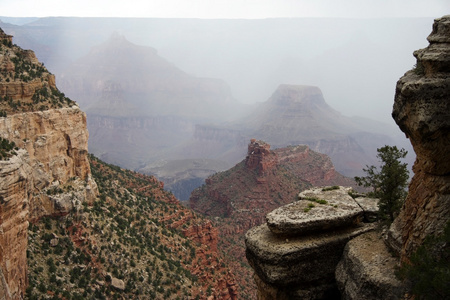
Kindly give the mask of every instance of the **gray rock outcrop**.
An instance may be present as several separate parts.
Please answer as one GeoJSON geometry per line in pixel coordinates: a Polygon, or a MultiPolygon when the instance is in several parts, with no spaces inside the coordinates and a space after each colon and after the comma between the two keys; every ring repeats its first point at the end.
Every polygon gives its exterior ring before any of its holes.
{"type": "Polygon", "coordinates": [[[440,234],[449,220],[450,210],[450,82],[450,14],[434,21],[432,33],[427,38],[430,43],[428,47],[414,52],[417,62],[415,69],[407,72],[397,83],[395,99],[392,115],[397,124],[409,139],[417,156],[413,169],[415,174],[410,183],[408,195],[403,208],[391,227],[389,234],[389,246],[400,253],[402,261],[407,261],[411,255],[423,242],[427,236],[440,234]]]}
{"type": "Polygon", "coordinates": [[[400,282],[395,276],[395,268],[401,263],[407,262],[416,249],[422,244],[427,236],[440,234],[449,221],[450,213],[450,125],[450,15],[435,20],[432,33],[427,37],[430,44],[427,48],[413,52],[417,62],[415,69],[407,72],[397,83],[395,101],[392,115],[397,124],[410,140],[417,156],[413,169],[415,174],[410,184],[408,195],[398,217],[394,220],[388,232],[386,243],[379,234],[369,233],[358,237],[348,243],[336,271],[336,278],[343,298],[351,300],[392,299],[404,299],[407,292],[407,282],[400,282]],[[400,255],[400,259],[391,255],[392,250],[400,255]]]}
{"type": "Polygon", "coordinates": [[[395,270],[398,265],[398,258],[392,256],[378,232],[374,231],[359,236],[347,243],[341,260],[337,266],[336,271],[336,280],[343,299],[373,300],[384,299],[401,299],[405,293],[405,285],[395,277],[395,270]]]}
{"type": "Polygon", "coordinates": [[[267,215],[267,223],[249,230],[246,235],[246,255],[249,262],[255,271],[255,280],[258,286],[258,299],[329,299],[339,295],[335,280],[335,270],[347,242],[359,235],[374,229],[374,225],[363,223],[364,211],[357,202],[348,195],[349,188],[330,189],[316,188],[302,192],[299,196],[300,200],[277,209],[267,215]]]}

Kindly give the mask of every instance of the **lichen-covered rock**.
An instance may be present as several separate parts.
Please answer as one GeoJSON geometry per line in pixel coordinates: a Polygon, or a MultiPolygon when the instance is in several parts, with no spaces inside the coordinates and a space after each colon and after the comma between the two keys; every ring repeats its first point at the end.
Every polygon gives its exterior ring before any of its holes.
{"type": "Polygon", "coordinates": [[[311,235],[302,235],[287,237],[277,235],[270,231],[267,225],[263,224],[248,231],[245,238],[247,259],[257,275],[263,282],[271,286],[280,294],[290,296],[285,299],[323,299],[322,295],[331,294],[336,290],[334,279],[335,268],[340,259],[346,243],[358,235],[373,229],[373,225],[367,225],[356,228],[344,228],[322,232],[311,235]],[[311,288],[317,291],[313,294],[311,288]]]}
{"type": "Polygon", "coordinates": [[[450,79],[450,15],[435,20],[432,32],[428,38],[430,45],[426,48],[413,52],[417,59],[417,66],[415,70],[408,71],[397,83],[395,99],[392,115],[397,124],[410,140],[417,157],[413,170],[415,174],[410,184],[408,195],[403,208],[391,227],[389,235],[389,244],[392,249],[400,250],[402,260],[406,260],[423,242],[427,236],[441,233],[450,216],[450,79]]]}
{"type": "Polygon", "coordinates": [[[329,230],[333,228],[358,225],[361,221],[363,217],[363,211],[356,201],[347,194],[351,188],[338,187],[340,188],[329,190],[325,190],[321,188],[314,188],[300,193],[299,198],[300,200],[278,208],[267,214],[266,218],[269,229],[276,234],[293,235],[304,235],[313,232],[329,230]]]}
{"type": "Polygon", "coordinates": [[[378,232],[370,232],[359,236],[348,242],[344,250],[343,256],[336,269],[336,280],[343,299],[352,300],[403,299],[405,292],[405,285],[397,279],[394,273],[398,264],[398,259],[392,256],[378,232]]]}

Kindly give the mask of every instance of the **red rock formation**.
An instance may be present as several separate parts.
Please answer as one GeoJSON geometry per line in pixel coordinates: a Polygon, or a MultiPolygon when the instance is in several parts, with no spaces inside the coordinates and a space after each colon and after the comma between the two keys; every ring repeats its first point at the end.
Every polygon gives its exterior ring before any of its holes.
{"type": "Polygon", "coordinates": [[[299,192],[313,185],[342,185],[351,186],[355,184],[352,180],[343,176],[336,172],[328,156],[312,151],[306,146],[297,146],[270,150],[270,145],[261,141],[251,140],[249,145],[246,159],[228,171],[218,173],[207,178],[205,185],[197,189],[191,194],[190,205],[194,210],[207,215],[217,217],[214,221],[219,229],[219,248],[229,255],[233,273],[237,275],[236,279],[240,288],[239,292],[243,294],[253,294],[254,287],[250,270],[242,267],[241,263],[245,261],[243,235],[249,228],[265,223],[265,215],[270,211],[280,206],[296,200],[299,192]]]}
{"type": "Polygon", "coordinates": [[[412,252],[421,244],[427,236],[441,233],[450,216],[450,115],[450,15],[435,20],[432,33],[427,37],[430,44],[427,48],[413,52],[417,62],[416,68],[406,73],[397,83],[395,101],[392,115],[396,122],[409,139],[417,156],[413,169],[415,174],[410,184],[408,195],[400,214],[391,227],[390,234],[390,245],[401,253],[402,260],[408,260],[412,252]]]}
{"type": "Polygon", "coordinates": [[[211,251],[217,252],[218,234],[218,229],[212,226],[212,222],[208,220],[201,223],[197,223],[183,230],[183,234],[187,237],[196,242],[203,245],[208,245],[211,251]]]}
{"type": "Polygon", "coordinates": [[[256,170],[259,175],[261,176],[266,174],[266,171],[276,165],[278,161],[276,154],[270,151],[270,145],[262,141],[256,141],[256,139],[252,139],[248,147],[248,153],[245,162],[246,167],[250,170],[256,170]]]}

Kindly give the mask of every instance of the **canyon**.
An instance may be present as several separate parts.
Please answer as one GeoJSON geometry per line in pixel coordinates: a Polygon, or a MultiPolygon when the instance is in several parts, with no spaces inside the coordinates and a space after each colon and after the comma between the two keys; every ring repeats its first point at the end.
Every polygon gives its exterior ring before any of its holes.
{"type": "Polygon", "coordinates": [[[256,139],[251,139],[248,145],[246,158],[231,169],[212,175],[205,180],[205,184],[193,191],[189,200],[189,206],[195,211],[210,217],[218,229],[220,250],[231,260],[229,266],[238,279],[237,283],[241,295],[247,295],[250,299],[254,299],[256,287],[252,279],[252,272],[245,259],[244,233],[252,227],[264,224],[266,214],[277,207],[295,201],[299,192],[313,186],[326,186],[341,185],[357,187],[355,182],[337,172],[328,156],[314,151],[307,146],[293,146],[271,150],[270,144],[256,139]]]}
{"type": "MultiPolygon", "coordinates": [[[[411,263],[413,255],[430,236],[441,235],[449,221],[448,121],[450,16],[435,20],[427,48],[414,52],[417,65],[397,82],[393,118],[409,139],[417,155],[408,196],[399,214],[390,226],[376,231],[377,200],[360,196],[353,180],[339,173],[337,168],[350,172],[372,162],[370,157],[377,144],[389,140],[382,125],[374,132],[367,123],[343,116],[327,105],[319,87],[282,84],[268,100],[254,108],[244,117],[231,123],[211,124],[226,108],[219,107],[216,115],[195,108],[190,102],[214,106],[214,101],[225,100],[227,108],[232,108],[231,92],[223,81],[191,77],[157,56],[154,49],[134,45],[119,35],[113,35],[107,43],[93,49],[84,61],[95,67],[94,61],[104,59],[114,76],[114,51],[105,56],[106,50],[137,51],[143,67],[129,83],[113,76],[106,81],[84,80],[83,58],[71,67],[76,80],[63,83],[72,93],[83,87],[80,95],[89,109],[87,115],[57,88],[55,77],[38,60],[33,52],[13,44],[12,36],[0,31],[0,137],[15,147],[1,154],[0,164],[0,299],[52,297],[81,299],[95,297],[124,298],[142,297],[175,299],[181,297],[208,299],[326,299],[340,297],[347,299],[401,299],[410,296],[408,282],[399,280],[393,273],[399,265],[411,263]],[[187,209],[157,178],[105,163],[88,152],[88,128],[92,119],[92,132],[105,147],[99,152],[108,160],[126,160],[125,148],[139,148],[133,157],[136,168],[171,179],[170,184],[179,184],[185,195],[206,176],[205,183],[192,192],[187,209]],[[154,81],[155,100],[168,104],[155,114],[140,109],[147,80],[154,81]],[[159,150],[151,163],[138,157],[153,148],[139,144],[140,140],[170,135],[166,145],[152,145],[159,150]],[[144,78],[142,70],[157,65],[158,71],[175,80],[168,86],[157,78],[144,78]],[[176,84],[175,92],[195,91],[184,105],[178,105],[169,91],[176,84]],[[130,94],[137,103],[129,106],[128,89],[135,90],[130,94]],[[234,161],[239,162],[230,169],[220,172],[234,161]],[[169,156],[163,156],[168,148],[173,149],[169,156]],[[183,187],[182,180],[192,185],[183,187]],[[188,157],[176,156],[188,152],[188,157]]],[[[130,57],[122,66],[121,72],[136,62],[130,57]]],[[[435,251],[448,252],[448,243],[435,251]]],[[[89,72],[101,78],[99,69],[89,72]]],[[[152,111],[151,103],[142,106],[152,111]]]]}
{"type": "Polygon", "coordinates": [[[22,49],[12,43],[12,36],[0,31],[1,48],[0,101],[0,134],[2,145],[12,145],[9,150],[2,149],[0,176],[0,295],[2,299],[19,299],[53,295],[57,297],[86,297],[101,293],[127,295],[143,293],[157,297],[174,297],[178,294],[236,300],[237,294],[233,275],[228,269],[217,248],[217,230],[210,221],[183,207],[175,197],[164,190],[164,184],[155,178],[132,172],[104,163],[88,154],[88,135],[86,114],[76,104],[57,89],[53,75],[38,61],[32,51],[22,49]],[[137,273],[146,284],[136,288],[137,273]],[[146,246],[153,245],[148,251],[143,252],[144,237],[146,246]],[[124,264],[120,273],[117,267],[118,260],[124,264]],[[139,253],[138,258],[128,258],[132,253],[139,253]],[[161,276],[159,268],[168,268],[161,276]],[[142,216],[146,221],[138,223],[142,216]]]}
{"type": "MultiPolygon", "coordinates": [[[[277,64],[285,64],[259,48],[249,55],[248,50],[262,41],[266,42],[274,38],[269,33],[288,28],[282,26],[287,20],[255,21],[268,29],[265,33],[257,32],[244,38],[233,28],[241,28],[243,32],[254,32],[253,22],[181,20],[176,21],[162,20],[102,20],[94,18],[79,20],[68,18],[41,19],[21,27],[4,24],[8,30],[17,36],[17,40],[36,49],[43,61],[55,71],[59,85],[71,99],[75,99],[87,114],[90,134],[90,151],[107,162],[156,176],[166,183],[165,187],[182,200],[188,200],[191,191],[202,183],[211,174],[229,169],[245,157],[248,140],[255,138],[266,141],[275,148],[306,143],[312,149],[329,155],[338,171],[347,176],[359,175],[363,166],[373,164],[377,148],[387,144],[394,144],[409,149],[411,165],[414,159],[413,151],[395,127],[361,117],[346,117],[350,108],[343,110],[344,116],[326,103],[322,91],[327,95],[327,101],[335,107],[346,101],[345,97],[336,97],[346,83],[330,94],[330,85],[309,79],[319,70],[328,70],[318,78],[327,78],[338,71],[338,67],[330,68],[342,60],[333,60],[325,54],[312,60],[323,67],[300,67],[293,78],[292,67],[301,60],[298,53],[310,52],[301,43],[291,55],[292,64],[284,74],[279,74],[277,64]],[[225,74],[242,74],[263,68],[263,72],[254,71],[251,78],[247,75],[227,77],[225,83],[221,76],[204,76],[223,69],[223,64],[228,61],[226,68],[236,69],[225,74]],[[190,66],[197,70],[203,66],[207,60],[213,67],[203,72],[192,72],[190,66]],[[47,34],[58,36],[64,31],[70,39],[46,39],[47,34]],[[285,83],[319,82],[320,88],[312,85],[280,84],[285,83]],[[193,45],[185,39],[190,35],[198,44],[193,45]],[[258,88],[251,87],[257,77],[259,81],[258,88]],[[270,84],[265,84],[264,73],[270,78],[270,84]],[[183,46],[176,48],[175,36],[183,46]],[[243,98],[250,91],[259,94],[243,98]],[[241,104],[253,98],[254,104],[241,104]],[[221,53],[212,58],[209,53],[221,53]],[[228,35],[220,34],[227,28],[228,35]],[[149,28],[140,35],[142,28],[149,28]],[[210,52],[204,49],[215,48],[210,52]],[[291,136],[285,132],[296,133],[291,136]]],[[[354,42],[350,33],[356,29],[365,31],[373,25],[368,23],[348,24],[334,20],[328,28],[347,28],[336,35],[352,41],[350,52],[365,48],[357,56],[366,61],[373,45],[364,39],[354,42]]],[[[278,38],[288,44],[309,39],[306,28],[321,28],[329,20],[323,20],[314,26],[307,26],[304,20],[291,20],[288,25],[297,27],[290,34],[299,38],[284,41],[286,34],[280,34],[278,38]]],[[[360,92],[358,103],[382,91],[378,87],[376,93],[360,92]]],[[[328,42],[334,36],[318,32],[316,38],[323,38],[328,42]]],[[[389,31],[403,30],[403,26],[391,26],[389,31]]],[[[368,85],[354,84],[352,91],[368,85]]],[[[333,76],[333,87],[342,76],[333,76]]],[[[384,51],[380,51],[370,57],[370,62],[384,51]]],[[[343,61],[349,55],[338,52],[343,61]]],[[[386,78],[386,72],[375,80],[380,84],[380,78],[386,78]]],[[[387,64],[386,57],[378,66],[387,64]]],[[[403,60],[404,56],[397,56],[396,61],[403,60]]],[[[393,49],[392,44],[389,51],[391,57],[393,49]]],[[[365,72],[367,77],[374,74],[365,72]]]]}
{"type": "Polygon", "coordinates": [[[340,187],[308,190],[299,194],[299,201],[279,207],[266,215],[265,224],[250,229],[246,234],[246,255],[255,273],[254,279],[258,289],[258,299],[389,299],[410,299],[416,297],[449,297],[445,282],[441,287],[430,282],[444,280],[448,267],[445,261],[449,251],[448,236],[443,241],[434,244],[430,242],[445,234],[450,223],[448,189],[450,185],[448,174],[449,96],[450,92],[449,69],[450,16],[445,16],[434,21],[428,47],[414,52],[417,62],[415,67],[398,80],[392,115],[400,128],[409,139],[418,157],[413,168],[414,172],[404,204],[391,226],[366,223],[369,219],[357,215],[376,212],[376,199],[362,201],[366,204],[358,203],[360,198],[353,199],[340,187]],[[433,255],[434,259],[443,258],[439,266],[431,266],[429,261],[423,265],[425,255],[433,255]],[[427,277],[400,275],[405,268],[416,268],[415,271],[427,277]],[[438,273],[426,273],[431,268],[438,268],[438,273]]]}

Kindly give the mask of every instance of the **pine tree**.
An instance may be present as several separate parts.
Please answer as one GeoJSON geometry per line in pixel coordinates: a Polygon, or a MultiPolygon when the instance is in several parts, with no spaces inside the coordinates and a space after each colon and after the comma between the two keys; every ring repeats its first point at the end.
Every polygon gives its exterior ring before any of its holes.
{"type": "Polygon", "coordinates": [[[407,155],[407,151],[403,148],[399,150],[396,146],[389,146],[388,145],[377,149],[378,154],[377,155],[381,162],[381,168],[379,172],[376,166],[367,166],[367,169],[362,170],[368,175],[364,177],[355,177],[355,181],[360,185],[366,187],[372,187],[373,189],[371,194],[375,197],[380,199],[379,206],[379,213],[382,219],[386,219],[392,222],[400,209],[407,194],[406,189],[409,177],[406,163],[402,163],[401,160],[407,155]]]}

